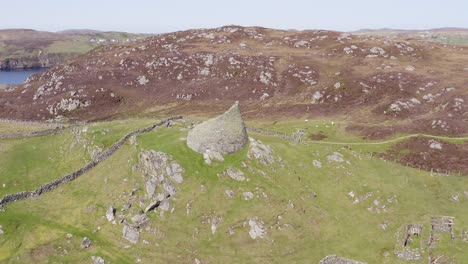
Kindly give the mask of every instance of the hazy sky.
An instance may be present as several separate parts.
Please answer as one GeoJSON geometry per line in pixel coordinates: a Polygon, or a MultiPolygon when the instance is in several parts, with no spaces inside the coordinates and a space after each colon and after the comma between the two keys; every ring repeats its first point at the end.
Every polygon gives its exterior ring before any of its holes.
{"type": "Polygon", "coordinates": [[[350,31],[365,28],[384,28],[423,29],[441,27],[468,27],[468,0],[311,0],[234,0],[228,1],[216,0],[70,0],[0,0],[0,28],[31,28],[41,30],[55,31],[67,29],[91,29],[154,33],[194,28],[208,28],[231,24],[242,25],[255,25],[275,28],[292,29],[327,29],[345,31],[350,31]]]}

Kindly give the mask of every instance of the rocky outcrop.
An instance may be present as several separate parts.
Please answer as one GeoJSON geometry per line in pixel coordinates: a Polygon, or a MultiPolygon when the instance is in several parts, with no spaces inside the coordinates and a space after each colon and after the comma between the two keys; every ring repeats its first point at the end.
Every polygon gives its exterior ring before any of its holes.
{"type": "Polygon", "coordinates": [[[122,230],[123,235],[122,237],[134,244],[135,244],[138,242],[140,235],[138,229],[135,228],[127,225],[126,224],[123,228],[123,232],[122,230]]]}
{"type": "Polygon", "coordinates": [[[169,197],[174,197],[177,190],[174,184],[179,184],[183,182],[183,174],[185,171],[181,165],[170,156],[165,153],[152,150],[148,151],[142,151],[139,156],[139,166],[141,169],[145,183],[146,197],[149,201],[149,202],[144,211],[147,212],[154,210],[157,208],[166,211],[170,209],[169,197]]]}
{"type": "Polygon", "coordinates": [[[258,141],[253,138],[249,137],[250,142],[250,146],[249,150],[247,154],[248,158],[251,159],[259,160],[263,165],[267,165],[275,162],[274,161],[273,151],[270,146],[263,144],[259,139],[258,141]]]}
{"type": "Polygon", "coordinates": [[[196,126],[188,133],[187,144],[192,150],[203,154],[209,151],[210,153],[214,152],[222,154],[222,155],[234,153],[244,148],[247,142],[248,138],[245,126],[241,114],[238,101],[226,112],[219,116],[201,123],[196,126]]]}

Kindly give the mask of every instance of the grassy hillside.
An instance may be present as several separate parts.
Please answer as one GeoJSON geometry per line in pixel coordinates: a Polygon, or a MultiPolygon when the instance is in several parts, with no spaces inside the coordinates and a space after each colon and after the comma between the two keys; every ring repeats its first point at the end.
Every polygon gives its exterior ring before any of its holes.
{"type": "Polygon", "coordinates": [[[10,69],[34,67],[52,67],[57,65],[77,56],[85,53],[101,45],[106,44],[129,43],[146,37],[148,35],[140,34],[134,34],[122,32],[105,32],[85,30],[73,30],[61,32],[46,32],[27,29],[7,29],[5,30],[0,30],[0,69],[10,69]]]}
{"type": "MultiPolygon", "coordinates": [[[[462,231],[468,229],[468,177],[460,175],[441,175],[407,167],[379,158],[377,154],[391,148],[396,142],[379,145],[300,144],[273,137],[251,132],[250,136],[270,146],[274,151],[275,163],[264,165],[261,161],[246,157],[250,146],[238,153],[226,156],[224,162],[206,165],[201,155],[192,151],[186,146],[187,124],[179,122],[173,128],[163,128],[138,136],[136,142],[128,142],[107,160],[76,180],[37,198],[20,201],[7,206],[0,214],[0,220],[4,233],[0,238],[0,259],[2,263],[92,263],[91,256],[101,256],[108,263],[196,263],[196,259],[204,263],[316,263],[327,255],[334,254],[369,263],[408,263],[395,257],[394,251],[402,248],[402,237],[407,224],[420,224],[424,227],[420,236],[422,259],[411,263],[427,263],[428,255],[443,256],[457,263],[463,263],[468,257],[468,243],[462,241],[462,231]],[[149,213],[150,223],[141,230],[139,242],[133,245],[121,237],[123,224],[108,222],[105,217],[106,209],[111,205],[130,218],[144,208],[136,199],[131,208],[122,211],[124,204],[133,197],[143,197],[145,190],[142,174],[134,165],[139,164],[138,155],[143,150],[161,151],[173,157],[185,170],[184,181],[176,186],[178,192],[170,200],[172,210],[166,211],[159,208],[149,213]],[[433,248],[427,247],[431,226],[431,216],[455,216],[453,242],[448,233],[441,233],[438,245],[433,248]],[[266,234],[264,238],[252,239],[249,235],[249,219],[258,219],[264,223],[266,234]],[[249,181],[236,181],[226,176],[224,171],[231,167],[240,169],[249,181]],[[89,237],[93,243],[89,249],[80,248],[83,237],[89,237]],[[222,219],[213,235],[211,224],[217,216],[222,219]],[[253,200],[244,200],[243,192],[253,192],[253,200]],[[225,190],[233,190],[234,198],[227,197],[225,190]],[[459,194],[459,201],[451,199],[454,194],[459,194]]],[[[106,148],[129,131],[149,125],[153,121],[145,118],[91,124],[58,134],[32,138],[0,141],[0,179],[6,179],[7,186],[0,190],[3,194],[23,189],[27,190],[72,171],[90,159],[89,147],[106,148]]],[[[252,126],[289,133],[299,128],[314,134],[320,133],[328,137],[323,141],[363,142],[363,140],[342,130],[338,122],[332,127],[329,120],[311,120],[306,123],[298,121],[278,123],[248,122],[252,126]]],[[[409,247],[419,248],[416,238],[409,247]]]]}

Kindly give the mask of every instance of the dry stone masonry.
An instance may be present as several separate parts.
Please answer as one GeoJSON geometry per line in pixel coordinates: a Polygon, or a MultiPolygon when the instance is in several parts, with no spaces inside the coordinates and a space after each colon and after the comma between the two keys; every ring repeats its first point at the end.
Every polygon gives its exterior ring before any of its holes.
{"type": "Polygon", "coordinates": [[[226,112],[219,116],[201,123],[196,126],[188,133],[187,144],[191,149],[199,153],[204,154],[205,161],[215,158],[220,160],[219,156],[237,152],[243,149],[247,143],[248,138],[245,126],[241,116],[238,101],[226,112]]]}
{"type": "Polygon", "coordinates": [[[145,128],[139,129],[129,133],[115,143],[109,148],[100,154],[93,160],[89,163],[83,167],[67,175],[48,183],[41,186],[35,190],[31,191],[24,191],[12,194],[6,195],[0,199],[0,207],[3,207],[8,204],[12,203],[16,201],[39,196],[46,192],[51,191],[66,183],[74,180],[87,172],[98,165],[101,162],[106,160],[126,142],[126,140],[136,135],[149,132],[156,128],[165,124],[169,121],[174,120],[181,119],[183,116],[174,116],[161,121],[151,126],[145,128]]]}

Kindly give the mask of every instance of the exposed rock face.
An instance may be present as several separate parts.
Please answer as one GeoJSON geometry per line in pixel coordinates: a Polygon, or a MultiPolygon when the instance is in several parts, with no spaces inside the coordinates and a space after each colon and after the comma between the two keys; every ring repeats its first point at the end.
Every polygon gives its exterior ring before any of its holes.
{"type": "Polygon", "coordinates": [[[273,151],[270,146],[264,144],[259,140],[254,140],[256,139],[249,137],[250,143],[250,147],[247,155],[249,159],[255,159],[260,161],[263,165],[267,165],[275,162],[274,161],[273,151]]]}
{"type": "Polygon", "coordinates": [[[245,126],[241,116],[238,102],[236,102],[228,111],[221,115],[212,119],[206,121],[196,126],[188,133],[187,144],[192,150],[203,154],[208,150],[211,152],[216,152],[222,154],[230,154],[238,151],[244,148],[247,142],[248,138],[245,126]]]}
{"type": "Polygon", "coordinates": [[[185,171],[181,165],[170,156],[162,152],[150,150],[151,151],[142,151],[139,156],[140,167],[145,181],[146,197],[150,202],[146,207],[145,212],[149,212],[158,208],[167,212],[170,208],[169,198],[174,196],[177,190],[174,184],[179,184],[183,182],[183,174],[185,171]]]}

